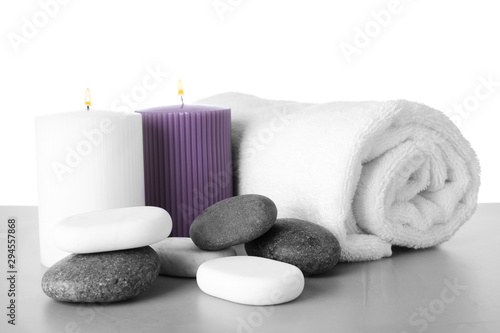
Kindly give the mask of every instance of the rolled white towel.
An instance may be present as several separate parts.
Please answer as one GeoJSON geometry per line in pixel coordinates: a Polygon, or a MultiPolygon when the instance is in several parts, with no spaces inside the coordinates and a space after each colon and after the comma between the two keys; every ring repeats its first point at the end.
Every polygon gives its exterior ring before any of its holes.
{"type": "Polygon", "coordinates": [[[324,226],[336,235],[342,247],[341,261],[374,260],[391,255],[391,244],[417,248],[430,247],[448,240],[475,211],[480,180],[480,168],[475,152],[454,124],[442,113],[422,104],[402,100],[383,102],[339,102],[315,104],[265,100],[253,96],[235,93],[227,93],[200,100],[201,103],[225,106],[232,108],[232,139],[236,194],[256,193],[268,196],[277,204],[279,217],[301,218],[324,226]]]}

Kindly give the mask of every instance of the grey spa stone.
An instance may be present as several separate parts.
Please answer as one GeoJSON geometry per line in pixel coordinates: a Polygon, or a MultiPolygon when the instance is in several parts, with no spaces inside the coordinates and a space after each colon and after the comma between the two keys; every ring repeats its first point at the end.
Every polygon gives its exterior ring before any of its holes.
{"type": "Polygon", "coordinates": [[[339,243],[335,236],[327,229],[319,225],[304,220],[289,218],[282,218],[277,220],[273,226],[268,232],[256,239],[245,244],[245,250],[249,256],[257,256],[284,262],[294,265],[301,269],[304,275],[311,275],[323,273],[331,270],[339,261],[341,250],[339,243]]]}
{"type": "Polygon", "coordinates": [[[62,259],[47,270],[42,279],[42,290],[50,297],[61,302],[82,302],[86,303],[101,302],[113,302],[122,301],[136,296],[148,289],[159,275],[160,267],[160,261],[156,252],[150,246],[132,249],[88,254],[72,254],[62,259]]]}
{"type": "Polygon", "coordinates": [[[198,216],[193,222],[190,229],[190,236],[194,243],[202,249],[209,250],[220,250],[235,245],[246,243],[260,236],[270,229],[276,220],[277,216],[277,208],[273,201],[265,196],[253,194],[247,194],[226,199],[216,203],[209,207],[198,216]]]}

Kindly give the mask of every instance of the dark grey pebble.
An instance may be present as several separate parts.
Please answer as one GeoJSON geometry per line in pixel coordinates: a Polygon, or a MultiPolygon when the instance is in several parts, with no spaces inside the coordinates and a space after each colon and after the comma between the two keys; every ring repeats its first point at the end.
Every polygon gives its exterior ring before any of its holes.
{"type": "Polygon", "coordinates": [[[338,263],[341,251],[339,243],[335,236],[327,229],[319,225],[304,220],[289,218],[282,218],[277,220],[273,226],[268,232],[256,239],[245,244],[245,249],[248,255],[257,256],[284,262],[294,265],[301,269],[304,275],[311,275],[323,273],[331,270],[338,263]]]}
{"type": "Polygon", "coordinates": [[[72,254],[62,259],[47,270],[42,279],[42,290],[50,297],[56,300],[66,302],[83,302],[87,303],[100,302],[116,302],[131,298],[140,294],[150,287],[159,274],[160,262],[158,255],[150,246],[125,250],[85,254],[72,254]]]}
{"type": "Polygon", "coordinates": [[[273,201],[265,196],[253,194],[247,194],[226,199],[216,203],[208,208],[195,218],[190,228],[190,236],[194,243],[202,249],[209,250],[220,250],[231,246],[248,242],[260,236],[270,229],[276,220],[277,216],[277,208],[273,201]]]}

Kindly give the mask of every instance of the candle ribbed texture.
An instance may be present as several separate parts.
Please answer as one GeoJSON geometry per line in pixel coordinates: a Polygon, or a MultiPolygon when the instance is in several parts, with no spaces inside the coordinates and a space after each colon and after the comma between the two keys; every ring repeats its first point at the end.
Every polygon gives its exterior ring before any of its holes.
{"type": "Polygon", "coordinates": [[[182,237],[189,236],[189,227],[196,216],[209,206],[219,201],[232,196],[232,175],[230,134],[231,126],[231,114],[229,109],[206,106],[186,106],[185,111],[167,107],[136,111],[142,114],[143,128],[145,185],[145,193],[146,205],[162,207],[170,213],[173,223],[173,228],[171,236],[182,237]]]}

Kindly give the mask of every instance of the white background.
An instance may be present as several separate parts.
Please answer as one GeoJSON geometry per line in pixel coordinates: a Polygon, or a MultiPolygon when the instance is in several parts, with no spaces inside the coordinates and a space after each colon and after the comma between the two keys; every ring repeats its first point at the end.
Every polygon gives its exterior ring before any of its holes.
{"type": "Polygon", "coordinates": [[[478,153],[482,168],[481,202],[500,202],[500,194],[499,123],[500,89],[500,12],[496,1],[461,1],[401,0],[397,11],[380,26],[372,15],[390,7],[390,1],[267,1],[263,0],[135,1],[70,0],[63,4],[50,0],[2,1],[0,8],[1,39],[0,134],[0,205],[37,205],[34,122],[34,116],[83,108],[85,88],[90,87],[92,95],[92,107],[96,109],[134,109],[178,103],[177,84],[179,78],[183,79],[186,102],[228,91],[244,92],[266,98],[313,102],[341,100],[382,100],[402,98],[421,102],[448,113],[460,122],[459,127],[478,153]],[[358,40],[357,53],[347,58],[340,49],[343,42],[353,46],[359,30],[370,29],[369,41],[358,40]],[[140,86],[150,70],[163,73],[145,89],[140,86]],[[41,3],[57,3],[57,7],[49,6],[50,15],[44,14],[41,3]],[[489,78],[497,84],[489,89],[480,80],[489,78]],[[454,111],[454,105],[462,105],[464,110],[461,115],[454,111]],[[130,107],[123,102],[127,95],[132,96],[130,107]],[[35,23],[35,31],[26,27],[35,23]]]}

